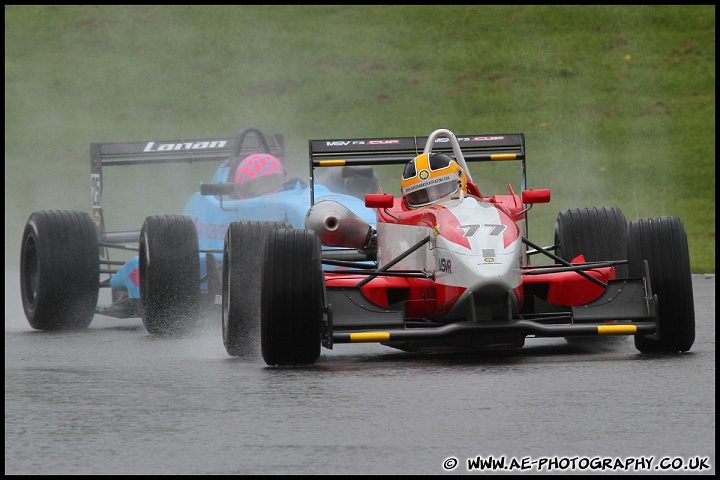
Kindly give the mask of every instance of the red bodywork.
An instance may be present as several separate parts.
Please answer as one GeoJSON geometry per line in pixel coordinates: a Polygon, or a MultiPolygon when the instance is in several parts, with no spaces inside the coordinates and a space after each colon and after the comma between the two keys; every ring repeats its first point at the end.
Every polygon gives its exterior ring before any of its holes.
{"type": "MultiPolygon", "coordinates": [[[[361,287],[362,294],[375,305],[386,308],[399,301],[405,301],[405,318],[429,318],[440,317],[450,311],[467,288],[440,284],[429,279],[379,276],[361,287]]],[[[525,286],[534,286],[528,289],[534,295],[540,292],[541,299],[550,303],[569,307],[588,303],[602,294],[604,289],[576,272],[560,272],[536,275],[524,275],[522,283],[514,290],[520,309],[524,305],[525,286]]],[[[394,198],[391,208],[388,195],[368,195],[370,205],[378,207],[378,222],[443,229],[439,233],[461,245],[467,242],[462,235],[455,217],[449,214],[445,216],[446,209],[441,206],[413,210],[407,208],[402,198],[394,198]]],[[[475,183],[468,183],[469,194],[493,205],[503,213],[500,217],[506,225],[505,236],[506,245],[515,240],[520,233],[516,223],[525,220],[525,212],[522,200],[508,184],[510,194],[482,197],[475,183]]],[[[340,269],[326,273],[326,284],[328,288],[353,288],[366,277],[360,275],[342,274],[340,269]]],[[[606,283],[616,277],[613,266],[589,270],[588,274],[606,283]]],[[[582,256],[573,260],[573,263],[582,263],[586,260],[582,256]]]]}

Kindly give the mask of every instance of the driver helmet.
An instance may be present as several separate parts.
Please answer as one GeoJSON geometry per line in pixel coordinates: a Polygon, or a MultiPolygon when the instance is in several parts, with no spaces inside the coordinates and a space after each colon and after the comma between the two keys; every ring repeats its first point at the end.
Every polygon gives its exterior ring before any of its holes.
{"type": "Polygon", "coordinates": [[[401,184],[402,195],[408,208],[416,208],[435,203],[445,199],[459,197],[461,192],[466,196],[468,192],[466,175],[461,166],[448,155],[439,153],[423,153],[406,164],[403,172],[401,184]]]}
{"type": "Polygon", "coordinates": [[[246,199],[279,191],[286,180],[286,174],[282,163],[275,157],[266,153],[254,153],[242,160],[237,167],[235,177],[235,188],[237,197],[241,199],[246,199]]]}

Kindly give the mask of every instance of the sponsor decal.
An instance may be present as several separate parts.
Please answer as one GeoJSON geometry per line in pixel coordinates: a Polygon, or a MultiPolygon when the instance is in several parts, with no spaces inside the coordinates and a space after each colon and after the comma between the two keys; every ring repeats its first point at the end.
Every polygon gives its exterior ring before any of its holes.
{"type": "Polygon", "coordinates": [[[440,271],[450,274],[452,273],[452,269],[451,260],[442,258],[440,260],[440,271]]]}
{"type": "Polygon", "coordinates": [[[482,249],[483,261],[486,264],[491,264],[495,263],[495,249],[482,249]]]}
{"type": "Polygon", "coordinates": [[[429,178],[429,173],[428,171],[423,169],[423,170],[420,171],[419,175],[418,175],[421,180],[427,180],[425,179],[429,178]]]}
{"type": "Polygon", "coordinates": [[[91,176],[91,180],[92,188],[91,186],[92,205],[93,209],[97,209],[101,208],[101,183],[100,174],[93,173],[91,176]]]}
{"type": "MultiPolygon", "coordinates": [[[[457,137],[458,143],[469,142],[473,142],[492,141],[503,140],[506,138],[503,136],[476,136],[474,137],[457,137]]],[[[450,140],[446,137],[440,137],[435,140],[435,143],[448,143],[450,140]]]]}
{"type": "MultiPolygon", "coordinates": [[[[375,139],[371,140],[338,140],[326,141],[326,146],[333,147],[339,147],[353,145],[396,145],[402,142],[398,139],[375,139]]],[[[486,136],[462,137],[456,137],[459,143],[494,141],[505,140],[507,137],[500,135],[490,135],[486,136]]],[[[439,137],[435,139],[435,144],[442,144],[449,143],[450,139],[446,137],[439,137]]]]}
{"type": "Polygon", "coordinates": [[[506,138],[503,136],[480,136],[476,137],[471,138],[473,139],[468,139],[468,141],[490,141],[499,140],[503,140],[506,138]]]}
{"type": "MultiPolygon", "coordinates": [[[[417,190],[441,183],[452,181],[454,180],[457,181],[457,176],[452,174],[448,174],[443,176],[432,179],[413,185],[406,187],[403,192],[405,194],[413,192],[417,190]]],[[[422,170],[420,174],[422,177],[422,170]]]]}
{"type": "Polygon", "coordinates": [[[227,141],[223,140],[217,140],[215,141],[205,141],[181,143],[161,143],[155,146],[155,142],[148,142],[142,152],[163,152],[174,151],[197,150],[204,150],[222,148],[226,147],[227,141]]]}
{"type": "Polygon", "coordinates": [[[94,207],[93,211],[93,215],[92,213],[93,220],[97,228],[102,228],[102,214],[100,210],[101,209],[95,209],[94,207]]]}
{"type": "Polygon", "coordinates": [[[334,141],[327,141],[325,146],[337,146],[360,145],[393,145],[398,144],[401,142],[396,139],[379,139],[377,140],[350,140],[346,141],[342,140],[334,141]]]}

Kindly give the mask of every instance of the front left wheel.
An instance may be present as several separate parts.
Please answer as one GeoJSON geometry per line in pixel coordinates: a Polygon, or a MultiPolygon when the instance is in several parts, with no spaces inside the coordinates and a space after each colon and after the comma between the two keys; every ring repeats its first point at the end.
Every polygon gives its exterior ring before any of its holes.
{"type": "Polygon", "coordinates": [[[640,219],[630,223],[628,230],[628,255],[630,276],[645,277],[644,259],[648,261],[650,286],[652,293],[658,296],[658,333],[653,337],[635,335],[635,346],[642,353],[672,353],[689,351],[695,340],[695,321],[694,302],[687,236],[683,223],[676,217],[657,217],[640,219]]]}
{"type": "Polygon", "coordinates": [[[324,309],[324,277],[321,260],[321,243],[314,231],[300,229],[296,230],[277,230],[267,235],[263,259],[261,301],[261,348],[264,361],[270,366],[289,366],[312,365],[319,359],[321,344],[321,327],[324,309]]]}

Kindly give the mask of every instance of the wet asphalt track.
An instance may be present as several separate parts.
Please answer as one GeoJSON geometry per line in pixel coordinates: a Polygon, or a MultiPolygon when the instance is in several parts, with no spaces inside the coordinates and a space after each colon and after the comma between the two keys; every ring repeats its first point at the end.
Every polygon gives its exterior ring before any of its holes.
{"type": "Polygon", "coordinates": [[[17,272],[6,272],[5,313],[5,474],[397,474],[490,473],[467,467],[477,456],[517,462],[514,468],[494,471],[508,473],[574,473],[671,473],[676,474],[715,473],[715,276],[693,275],[698,335],[689,354],[645,356],[636,352],[632,340],[608,349],[582,350],[555,339],[529,339],[525,348],[515,353],[442,358],[420,357],[377,345],[339,345],[332,351],[324,350],[316,367],[281,369],[266,367],[259,356],[242,359],[228,357],[222,344],[219,317],[191,339],[158,340],[147,335],[139,319],[120,320],[97,316],[87,332],[49,333],[32,330],[25,320],[19,298],[17,272]],[[584,467],[572,472],[563,466],[584,467]],[[674,463],[679,469],[661,469],[674,463]]]}

